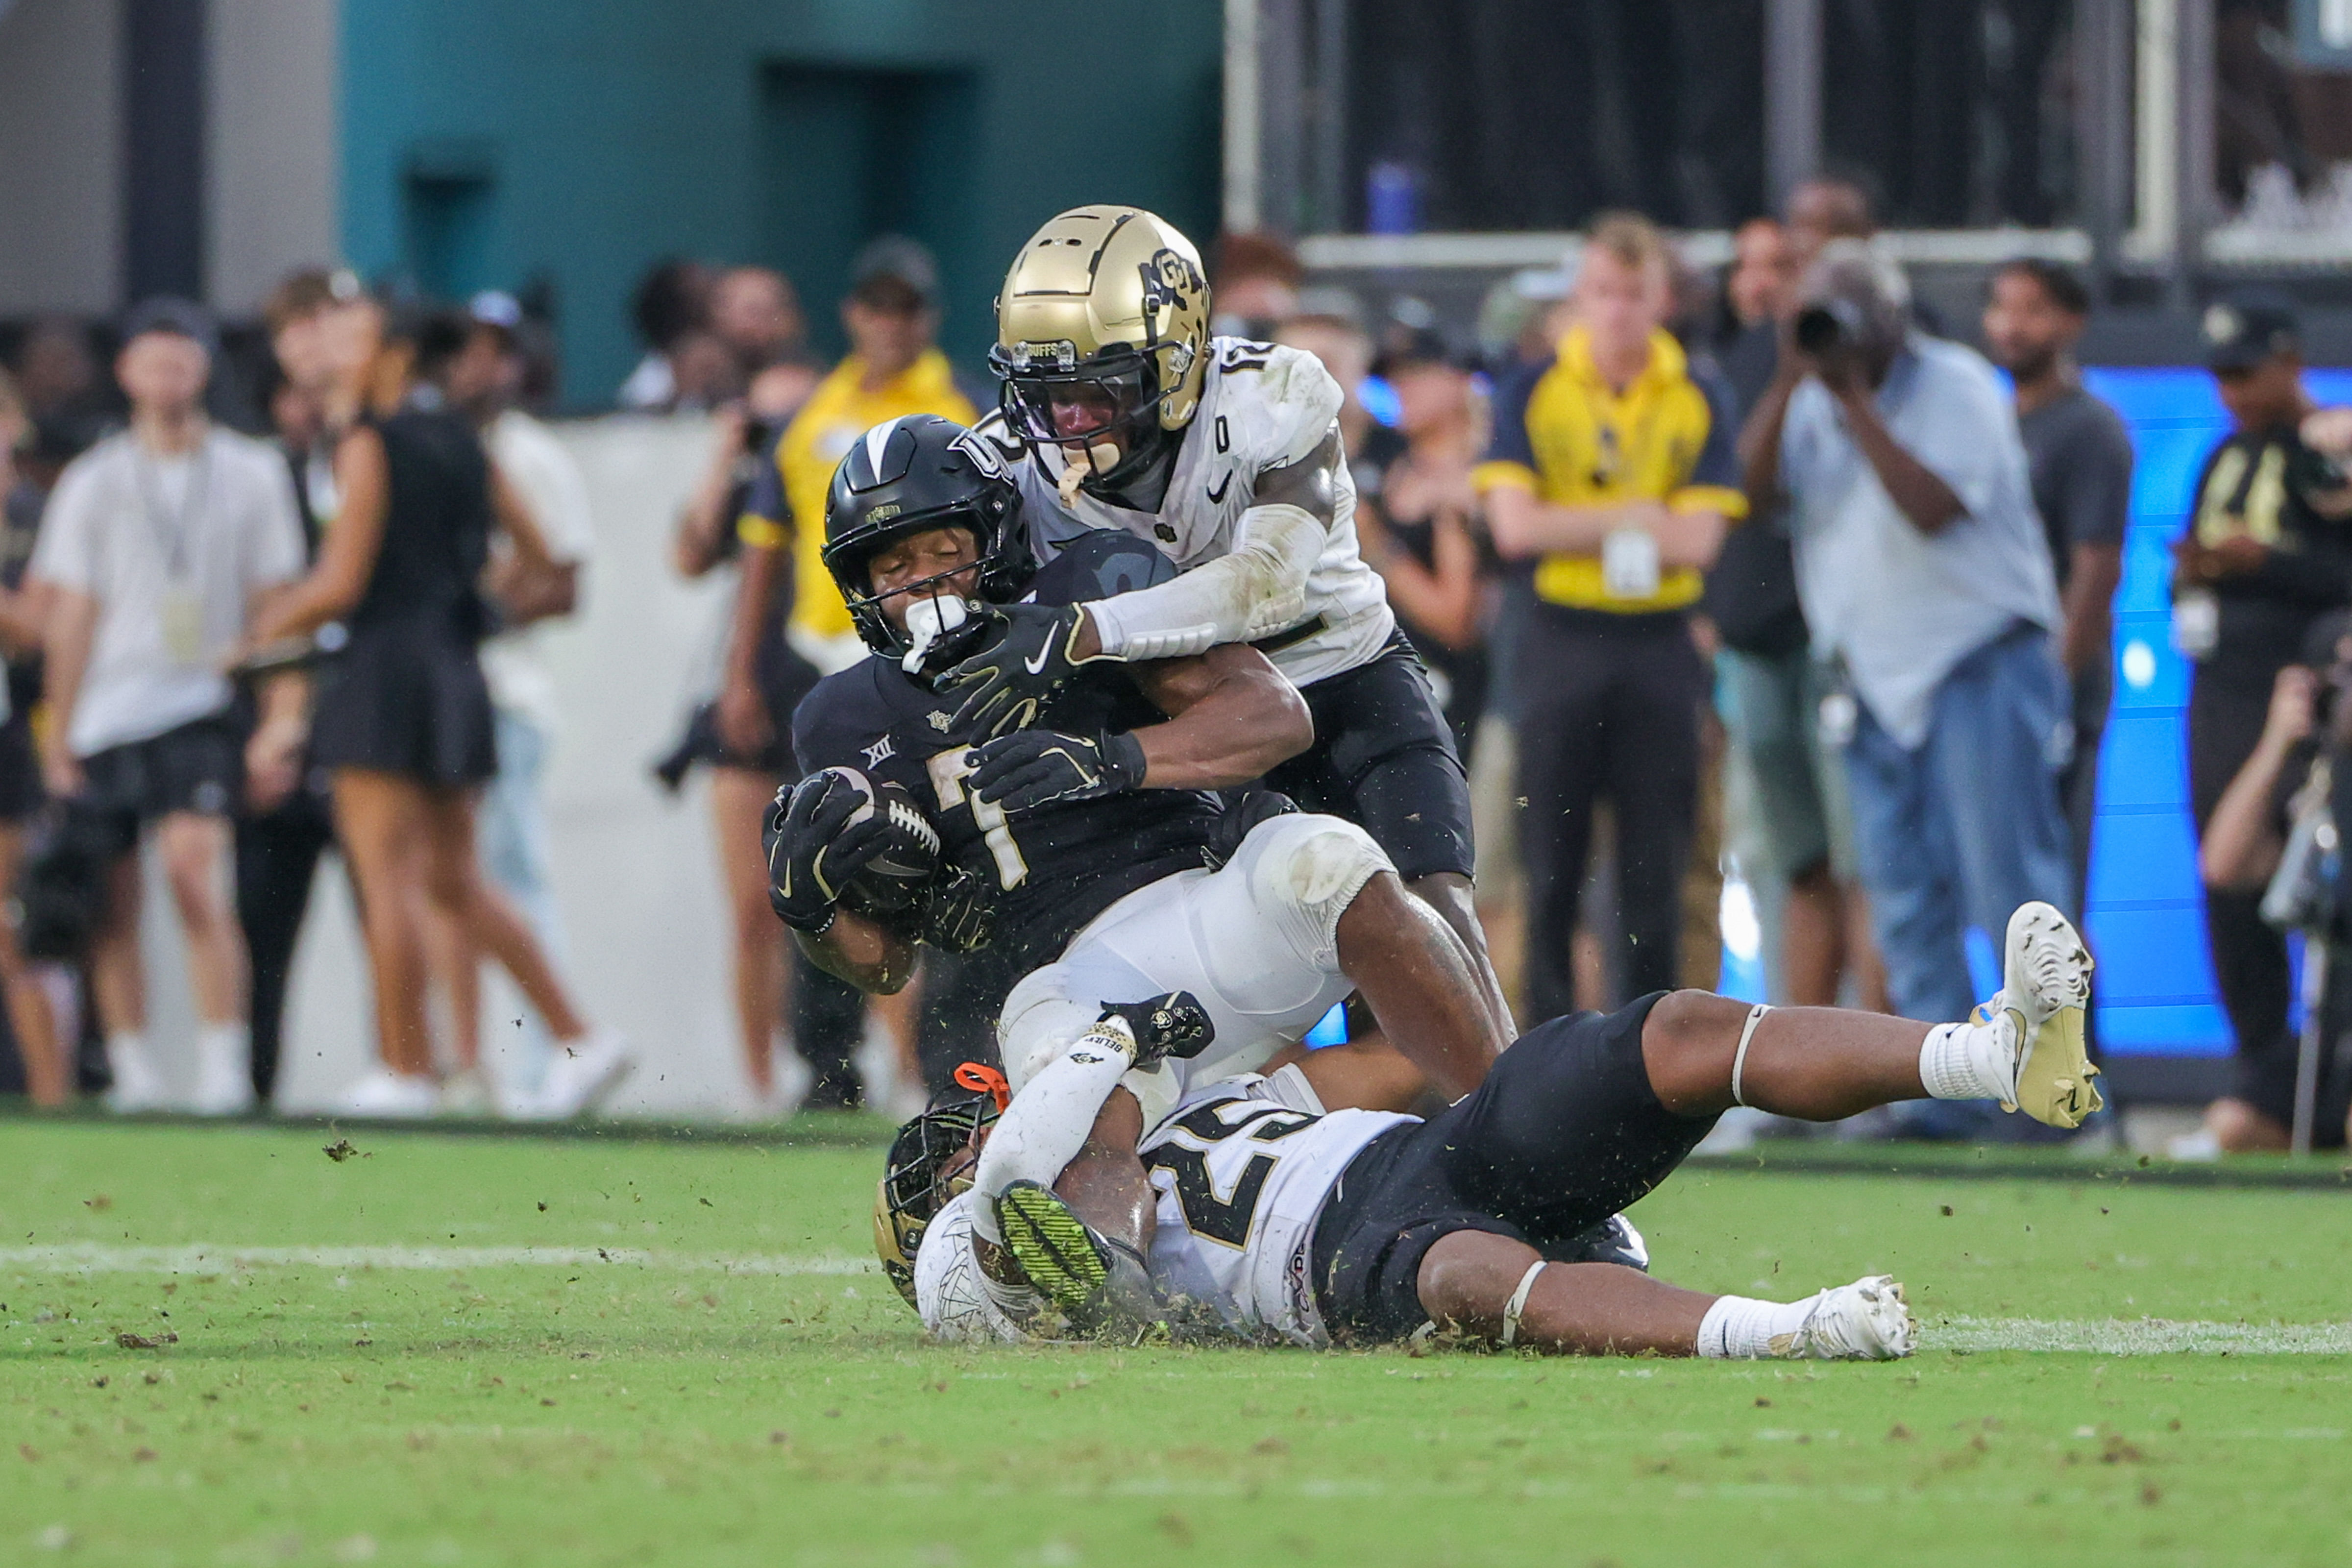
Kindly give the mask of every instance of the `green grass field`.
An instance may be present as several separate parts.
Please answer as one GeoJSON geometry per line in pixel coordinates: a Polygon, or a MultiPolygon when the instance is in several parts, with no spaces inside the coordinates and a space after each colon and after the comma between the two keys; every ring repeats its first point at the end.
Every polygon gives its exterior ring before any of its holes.
{"type": "Polygon", "coordinates": [[[8,1228],[0,1232],[0,1563],[1204,1564],[2332,1563],[2352,1556],[2352,1209],[2339,1192],[2159,1186],[2128,1170],[2064,1180],[1727,1170],[1686,1173],[1640,1208],[1661,1275],[1699,1287],[1790,1296],[1883,1268],[1906,1279],[1924,1330],[1914,1362],[1875,1366],[1548,1361],[1526,1356],[1064,1348],[982,1353],[929,1348],[865,1255],[867,1208],[879,1155],[861,1130],[814,1146],[352,1132],[362,1157],[330,1161],[317,1131],[0,1121],[8,1228]]]}

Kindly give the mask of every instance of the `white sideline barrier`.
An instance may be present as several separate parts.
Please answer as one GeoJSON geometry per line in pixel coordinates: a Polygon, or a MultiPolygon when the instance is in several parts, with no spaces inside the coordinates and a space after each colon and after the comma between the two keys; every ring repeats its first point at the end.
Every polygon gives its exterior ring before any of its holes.
{"type": "MultiPolygon", "coordinates": [[[[701,775],[671,799],[651,777],[648,764],[668,747],[710,662],[730,578],[682,582],[669,565],[669,538],[677,510],[703,468],[709,437],[704,420],[610,416],[557,427],[587,475],[597,539],[579,615],[550,629],[544,643],[563,716],[546,773],[553,888],[566,939],[561,969],[588,1017],[620,1027],[634,1044],[639,1067],[608,1103],[616,1114],[685,1118],[715,1113],[744,1092],[733,1021],[727,925],[701,775]]],[[[349,889],[338,861],[322,866],[292,976],[278,1087],[279,1108],[298,1113],[327,1108],[373,1054],[368,983],[349,889]]],[[[191,1022],[178,931],[152,866],[145,926],[156,1051],[173,1083],[185,1081],[191,1022]]],[[[483,1041],[494,1075],[509,1052],[520,1002],[502,972],[485,970],[483,1041]]]]}

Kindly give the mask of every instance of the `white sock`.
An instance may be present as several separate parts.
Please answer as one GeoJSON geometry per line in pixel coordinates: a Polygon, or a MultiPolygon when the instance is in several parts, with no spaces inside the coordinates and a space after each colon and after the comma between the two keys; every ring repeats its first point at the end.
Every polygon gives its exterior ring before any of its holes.
{"type": "Polygon", "coordinates": [[[1930,1029],[1920,1049],[1919,1068],[1922,1083],[1931,1097],[1943,1100],[2008,1100],[2011,1094],[2014,1056],[2011,1037],[2013,1026],[2005,1011],[1999,1011],[1985,1025],[1972,1022],[1938,1025],[1930,1029]]]}
{"type": "Polygon", "coordinates": [[[1728,1295],[1717,1298],[1704,1317],[1697,1334],[1697,1354],[1707,1359],[1761,1359],[1777,1355],[1774,1340],[1790,1341],[1801,1329],[1815,1305],[1812,1298],[1788,1304],[1728,1295]]]}
{"type": "Polygon", "coordinates": [[[1026,1180],[1049,1187],[1083,1147],[1108,1097],[1132,1064],[1132,1047],[1101,1027],[1087,1030],[1024,1083],[993,1127],[973,1171],[977,1200],[972,1210],[975,1234],[994,1244],[1002,1241],[994,1213],[994,1200],[1014,1182],[1026,1180]]]}
{"type": "Polygon", "coordinates": [[[119,1077],[123,1072],[127,1062],[134,1072],[148,1071],[152,1067],[146,1040],[142,1032],[124,1030],[110,1034],[106,1037],[105,1048],[110,1067],[119,1077]]]}

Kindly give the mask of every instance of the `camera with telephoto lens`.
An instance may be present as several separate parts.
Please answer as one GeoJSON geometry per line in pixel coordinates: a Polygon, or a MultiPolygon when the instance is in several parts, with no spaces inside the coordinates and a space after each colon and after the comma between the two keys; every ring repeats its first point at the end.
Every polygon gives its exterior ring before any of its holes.
{"type": "Polygon", "coordinates": [[[2289,822],[2280,861],[2265,890],[2259,911],[2265,921],[2280,931],[2320,931],[2338,939],[2352,933],[2345,907],[2352,892],[2344,877],[2338,823],[2344,819],[2345,786],[2352,786],[2352,733],[2347,733],[2346,720],[2352,720],[2352,704],[2346,698],[2352,678],[2352,614],[2335,612],[2321,617],[2306,631],[2302,657],[2305,667],[2319,673],[2313,698],[2315,755],[2285,808],[2289,822]]]}
{"type": "Polygon", "coordinates": [[[1805,353],[1818,357],[1858,344],[1864,337],[1866,324],[1861,309],[1847,300],[1831,299],[1805,305],[1797,314],[1792,327],[1796,344],[1805,353]]]}

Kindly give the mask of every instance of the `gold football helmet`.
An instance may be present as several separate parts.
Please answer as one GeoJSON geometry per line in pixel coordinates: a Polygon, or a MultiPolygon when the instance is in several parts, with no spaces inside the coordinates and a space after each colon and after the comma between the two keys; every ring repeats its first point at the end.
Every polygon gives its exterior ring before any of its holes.
{"type": "Polygon", "coordinates": [[[894,1139],[877,1190],[873,1218],[875,1248],[887,1278],[911,1307],[916,1305],[913,1266],[926,1227],[945,1204],[972,1184],[972,1165],[967,1161],[943,1178],[941,1171],[1000,1115],[1010,1096],[1003,1073],[981,1064],[966,1063],[957,1068],[953,1079],[963,1094],[949,1089],[935,1095],[925,1111],[905,1123],[894,1139]]]}
{"type": "Polygon", "coordinates": [[[989,363],[1003,382],[1001,405],[1011,429],[1032,443],[1053,444],[1085,454],[1085,473],[1096,485],[1113,486],[1146,468],[1192,420],[1201,402],[1210,349],[1211,298],[1198,251],[1181,233],[1155,215],[1129,205],[1088,205],[1060,213],[1024,244],[1009,271],[997,303],[999,331],[989,363]]]}

